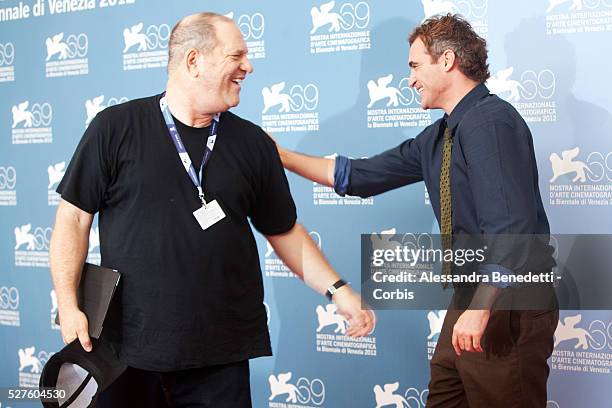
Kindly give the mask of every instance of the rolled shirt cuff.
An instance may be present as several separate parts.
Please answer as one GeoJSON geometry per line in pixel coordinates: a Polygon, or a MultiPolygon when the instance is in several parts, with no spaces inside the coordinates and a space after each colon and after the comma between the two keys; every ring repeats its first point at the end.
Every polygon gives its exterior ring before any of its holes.
{"type": "Polygon", "coordinates": [[[334,179],[334,189],[337,194],[341,196],[345,196],[347,194],[349,187],[351,168],[351,160],[344,156],[338,155],[335,160],[334,179]]]}
{"type": "Polygon", "coordinates": [[[513,271],[501,265],[495,264],[484,264],[480,265],[479,272],[480,275],[485,275],[489,277],[489,284],[496,287],[501,288],[507,288],[512,286],[512,283],[508,282],[503,282],[503,279],[494,281],[493,278],[493,272],[496,272],[500,274],[500,277],[514,275],[513,271]]]}

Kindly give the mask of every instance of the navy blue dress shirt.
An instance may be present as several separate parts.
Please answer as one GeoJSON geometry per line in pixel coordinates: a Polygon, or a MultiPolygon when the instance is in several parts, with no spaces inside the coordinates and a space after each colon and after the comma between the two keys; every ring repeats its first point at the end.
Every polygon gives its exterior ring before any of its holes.
{"type": "MultiPolygon", "coordinates": [[[[436,121],[414,138],[409,139],[394,148],[367,159],[349,159],[343,156],[336,157],[335,178],[335,191],[342,196],[346,194],[367,197],[420,181],[425,182],[436,218],[440,223],[440,174],[442,158],[444,125],[448,126],[454,137],[450,172],[451,182],[453,235],[462,234],[549,234],[549,225],[539,192],[537,168],[531,132],[523,119],[511,104],[490,93],[485,84],[479,84],[461,99],[451,113],[436,121]]],[[[479,273],[491,275],[494,270],[507,275],[515,272],[512,263],[505,264],[501,262],[496,264],[486,263],[479,266],[479,273]]],[[[550,257],[541,267],[546,268],[555,264],[550,257]]],[[[503,283],[496,283],[500,287],[510,286],[503,283]]]]}

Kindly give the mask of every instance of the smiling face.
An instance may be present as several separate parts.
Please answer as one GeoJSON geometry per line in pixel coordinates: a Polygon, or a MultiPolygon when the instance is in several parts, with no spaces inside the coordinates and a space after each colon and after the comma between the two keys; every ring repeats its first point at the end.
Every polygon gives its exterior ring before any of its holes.
{"type": "Polygon", "coordinates": [[[414,88],[419,92],[421,99],[421,108],[426,109],[442,108],[444,104],[444,92],[447,87],[447,83],[448,79],[446,73],[444,61],[444,54],[440,56],[437,60],[432,60],[431,56],[427,51],[425,45],[421,39],[417,38],[410,47],[409,58],[408,64],[410,68],[409,85],[414,88]]]}
{"type": "Polygon", "coordinates": [[[215,24],[217,44],[208,55],[199,54],[197,63],[198,77],[198,87],[204,93],[203,97],[208,101],[209,108],[216,112],[223,112],[239,104],[240,98],[241,83],[249,73],[253,72],[253,68],[247,57],[248,50],[240,30],[233,22],[220,21],[215,24]]]}

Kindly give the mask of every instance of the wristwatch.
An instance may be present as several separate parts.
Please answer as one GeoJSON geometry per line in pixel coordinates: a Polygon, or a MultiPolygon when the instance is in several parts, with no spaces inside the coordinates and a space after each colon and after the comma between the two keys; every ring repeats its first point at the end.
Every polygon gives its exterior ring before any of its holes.
{"type": "Polygon", "coordinates": [[[342,279],[339,280],[329,287],[327,289],[325,293],[326,297],[331,301],[332,300],[332,296],[342,287],[346,285],[348,285],[348,283],[342,279]]]}

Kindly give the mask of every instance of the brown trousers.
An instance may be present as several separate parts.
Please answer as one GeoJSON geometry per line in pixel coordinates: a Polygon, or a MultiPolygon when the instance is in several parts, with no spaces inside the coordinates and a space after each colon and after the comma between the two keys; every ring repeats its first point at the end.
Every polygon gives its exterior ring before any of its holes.
{"type": "Polygon", "coordinates": [[[459,357],[455,354],[452,344],[453,327],[463,310],[455,310],[451,307],[447,312],[435,351],[431,363],[431,377],[426,408],[545,408],[547,400],[546,388],[549,369],[547,361],[553,350],[553,335],[558,322],[559,311],[496,310],[492,312],[482,342],[484,353],[463,351],[459,357]]]}

